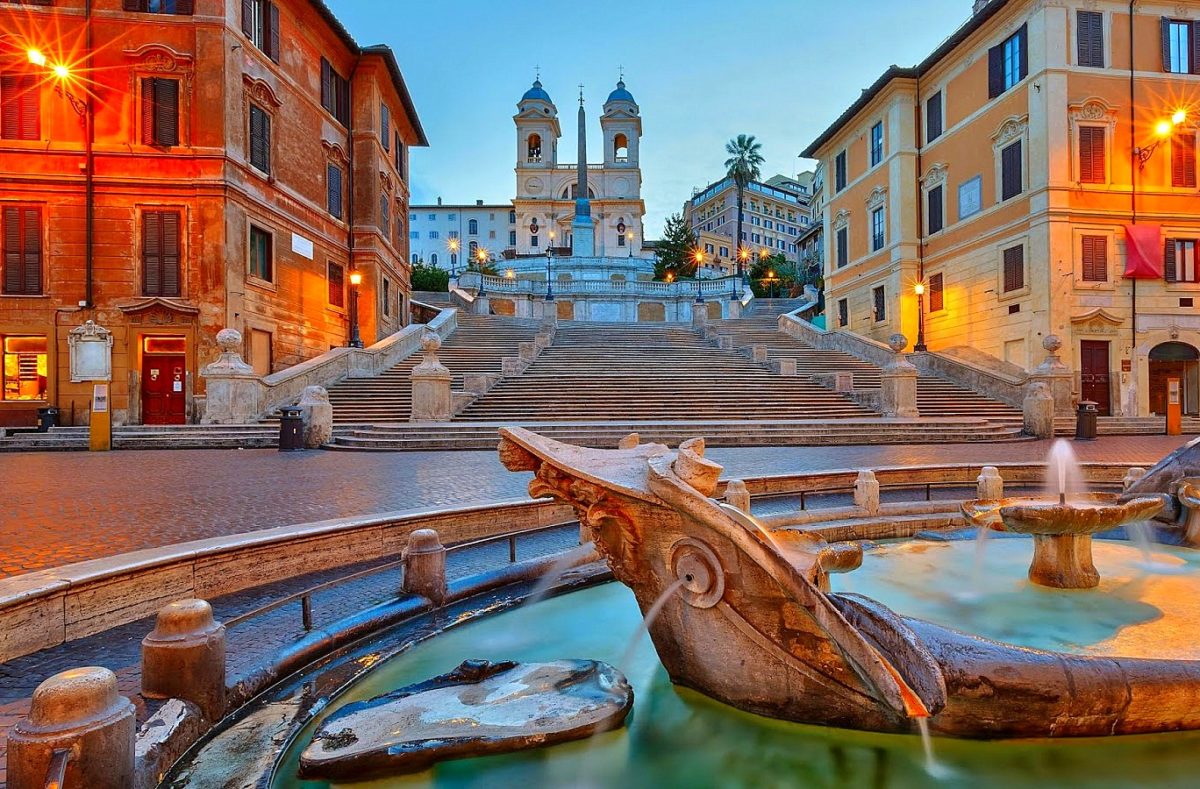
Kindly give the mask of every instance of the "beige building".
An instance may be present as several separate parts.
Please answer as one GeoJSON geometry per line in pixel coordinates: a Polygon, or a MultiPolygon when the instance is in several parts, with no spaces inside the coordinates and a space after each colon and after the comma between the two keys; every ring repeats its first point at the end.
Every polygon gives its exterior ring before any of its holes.
{"type": "Polygon", "coordinates": [[[1200,224],[1196,169],[1200,79],[1200,2],[1140,2],[1131,19],[1129,3],[1073,0],[1050,4],[1025,0],[980,0],[971,18],[915,68],[890,68],[802,154],[820,159],[826,175],[823,212],[828,326],[882,340],[899,331],[916,341],[920,328],[915,284],[925,284],[924,340],[933,352],[962,346],[1027,369],[1043,360],[1042,340],[1051,333],[1063,339],[1062,360],[1076,371],[1075,394],[1110,414],[1164,413],[1168,378],[1183,380],[1185,413],[1196,414],[1200,405],[1200,271],[1196,259],[1200,224]],[[1127,239],[1135,233],[1140,240],[1131,255],[1127,239]]]}

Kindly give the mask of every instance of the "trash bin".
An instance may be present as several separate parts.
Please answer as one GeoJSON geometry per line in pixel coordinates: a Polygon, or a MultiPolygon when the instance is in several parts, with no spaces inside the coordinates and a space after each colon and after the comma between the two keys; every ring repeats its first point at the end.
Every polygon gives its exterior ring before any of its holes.
{"type": "Polygon", "coordinates": [[[58,427],[58,421],[59,409],[54,407],[37,408],[37,432],[42,433],[49,432],[50,428],[58,427]]]}
{"type": "Polygon", "coordinates": [[[1094,440],[1097,436],[1097,403],[1092,401],[1082,401],[1078,404],[1075,440],[1094,440]]]}
{"type": "Polygon", "coordinates": [[[282,452],[304,450],[304,431],[302,409],[297,406],[281,407],[280,430],[278,449],[282,452]]]}

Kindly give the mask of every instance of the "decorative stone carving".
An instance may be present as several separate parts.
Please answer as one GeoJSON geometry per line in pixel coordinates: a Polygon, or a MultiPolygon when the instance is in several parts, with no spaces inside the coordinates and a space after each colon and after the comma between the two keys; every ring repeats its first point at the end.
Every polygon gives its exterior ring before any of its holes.
{"type": "Polygon", "coordinates": [[[112,376],[112,356],[113,338],[111,332],[89,319],[82,325],[71,330],[68,334],[70,377],[71,382],[94,381],[110,381],[112,376]]]}
{"type": "Polygon", "coordinates": [[[1005,146],[1025,133],[1028,123],[1028,115],[1018,117],[1012,116],[1002,122],[992,137],[993,142],[995,147],[1000,148],[1005,146]]]}
{"type": "Polygon", "coordinates": [[[933,164],[922,179],[922,185],[927,188],[933,188],[945,182],[948,175],[948,167],[945,163],[939,162],[933,164]]]}
{"type": "Polygon", "coordinates": [[[249,99],[261,105],[266,105],[274,109],[280,108],[282,103],[274,89],[269,83],[262,79],[243,73],[243,93],[249,99]]]}
{"type": "Polygon", "coordinates": [[[848,225],[850,218],[850,211],[843,208],[838,211],[834,216],[832,222],[832,227],[834,231],[844,228],[848,225]]]}
{"type": "Polygon", "coordinates": [[[1047,353],[1043,362],[1031,372],[1028,379],[1030,383],[1042,382],[1046,385],[1053,399],[1055,412],[1058,416],[1068,416],[1072,414],[1072,399],[1073,377],[1072,371],[1061,360],[1058,353],[1062,346],[1062,340],[1055,334],[1048,334],[1043,339],[1042,344],[1047,353]]]}
{"type": "Polygon", "coordinates": [[[726,487],[725,499],[728,504],[736,508],[746,514],[750,514],[751,510],[751,501],[749,492],[744,481],[739,479],[729,480],[726,487]]]}
{"type": "Polygon", "coordinates": [[[871,192],[866,199],[866,206],[870,211],[881,206],[886,202],[887,192],[886,187],[878,186],[871,192]]]}
{"type": "Polygon", "coordinates": [[[236,329],[224,328],[216,336],[216,341],[221,350],[218,359],[203,368],[200,373],[206,380],[207,393],[205,414],[202,421],[206,424],[247,424],[256,420],[261,410],[259,406],[262,396],[262,380],[241,356],[242,336],[236,329]]]}
{"type": "Polygon", "coordinates": [[[862,508],[869,514],[873,515],[879,513],[880,501],[880,488],[879,483],[873,471],[867,470],[860,470],[854,484],[854,502],[855,506],[862,508]]]}
{"type": "Polygon", "coordinates": [[[305,388],[298,403],[302,411],[304,426],[304,439],[305,447],[311,449],[318,448],[331,441],[333,436],[333,410],[327,390],[320,386],[313,385],[305,388]]]}
{"type": "Polygon", "coordinates": [[[908,345],[908,339],[902,334],[896,333],[889,337],[888,344],[894,354],[893,361],[884,368],[881,374],[881,387],[880,398],[882,414],[886,418],[915,418],[919,416],[916,397],[916,382],[919,374],[917,368],[908,361],[902,352],[908,345]]]}
{"type": "Polygon", "coordinates": [[[984,500],[998,500],[1003,498],[1004,483],[996,466],[985,466],[981,469],[981,473],[977,479],[977,499],[984,500]]]}

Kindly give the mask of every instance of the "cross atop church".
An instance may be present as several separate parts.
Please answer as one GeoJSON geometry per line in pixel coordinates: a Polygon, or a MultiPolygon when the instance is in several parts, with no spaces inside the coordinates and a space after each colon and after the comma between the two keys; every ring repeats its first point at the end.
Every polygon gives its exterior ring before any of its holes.
{"type": "Polygon", "coordinates": [[[624,68],[622,64],[618,66],[619,70],[619,81],[623,81],[624,72],[624,68]]]}
{"type": "Polygon", "coordinates": [[[580,92],[579,97],[579,101],[581,108],[584,104],[584,99],[583,92],[584,86],[582,83],[578,85],[580,92]]]}
{"type": "Polygon", "coordinates": [[[540,81],[540,65],[535,64],[535,81],[540,81]]]}

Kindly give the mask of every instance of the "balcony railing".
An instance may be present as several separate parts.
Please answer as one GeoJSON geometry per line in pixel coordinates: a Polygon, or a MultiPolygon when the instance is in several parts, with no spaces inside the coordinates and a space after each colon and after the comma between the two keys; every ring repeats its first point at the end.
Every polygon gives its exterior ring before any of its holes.
{"type": "MultiPolygon", "coordinates": [[[[694,297],[697,288],[695,279],[671,282],[600,279],[602,280],[552,280],[552,287],[556,295],[626,295],[665,298],[694,297]]],[[[536,280],[501,277],[487,275],[482,278],[486,292],[536,296],[544,294],[546,289],[545,280],[536,280]]],[[[707,297],[727,296],[736,289],[741,290],[734,276],[700,280],[700,295],[707,297]]],[[[478,290],[480,277],[479,272],[466,272],[459,277],[459,287],[478,290]]]]}

